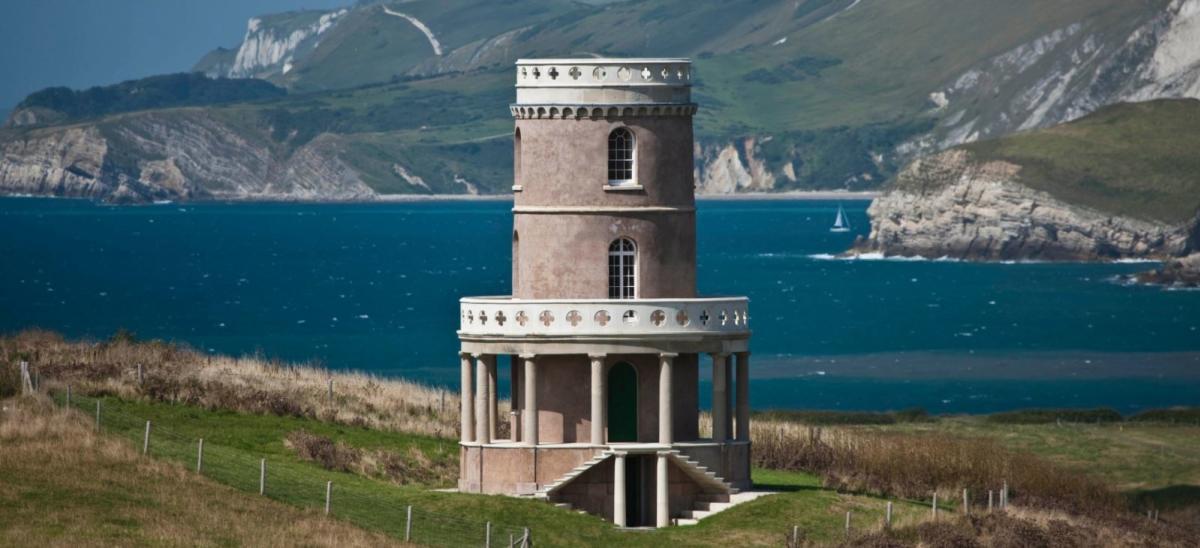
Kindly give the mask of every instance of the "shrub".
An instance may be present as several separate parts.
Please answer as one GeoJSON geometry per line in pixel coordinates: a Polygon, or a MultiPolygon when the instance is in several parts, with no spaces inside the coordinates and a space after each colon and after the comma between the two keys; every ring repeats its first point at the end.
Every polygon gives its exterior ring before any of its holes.
{"type": "Polygon", "coordinates": [[[1143,411],[1129,418],[1130,421],[1143,422],[1156,422],[1176,424],[1200,424],[1200,407],[1175,407],[1163,409],[1154,409],[1143,411]]]}
{"type": "Polygon", "coordinates": [[[1058,422],[1079,423],[1105,423],[1120,422],[1124,420],[1120,413],[1110,408],[1097,408],[1095,409],[1034,409],[1018,410],[991,414],[986,418],[989,422],[1001,424],[1046,424],[1058,422]]]}

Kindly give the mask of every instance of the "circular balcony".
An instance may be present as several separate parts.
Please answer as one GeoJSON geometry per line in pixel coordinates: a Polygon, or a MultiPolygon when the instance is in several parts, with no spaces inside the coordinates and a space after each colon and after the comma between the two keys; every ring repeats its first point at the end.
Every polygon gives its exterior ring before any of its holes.
{"type": "Polygon", "coordinates": [[[662,335],[722,335],[749,336],[748,298],[744,297],[720,297],[716,298],[596,300],[582,299],[547,300],[524,300],[505,297],[468,297],[460,300],[460,337],[608,337],[662,335]]]}

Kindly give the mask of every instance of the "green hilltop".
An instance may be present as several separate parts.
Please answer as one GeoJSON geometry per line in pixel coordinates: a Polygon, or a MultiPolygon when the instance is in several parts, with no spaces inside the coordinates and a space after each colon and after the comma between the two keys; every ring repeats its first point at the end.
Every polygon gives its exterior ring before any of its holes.
{"type": "Polygon", "coordinates": [[[1020,133],[1000,139],[977,142],[963,147],[981,161],[1001,160],[1022,166],[1019,178],[1023,184],[1049,193],[1069,203],[1084,205],[1113,214],[1177,224],[1189,221],[1200,213],[1200,136],[1200,100],[1188,99],[1112,105],[1078,120],[1050,128],[1020,133]]]}

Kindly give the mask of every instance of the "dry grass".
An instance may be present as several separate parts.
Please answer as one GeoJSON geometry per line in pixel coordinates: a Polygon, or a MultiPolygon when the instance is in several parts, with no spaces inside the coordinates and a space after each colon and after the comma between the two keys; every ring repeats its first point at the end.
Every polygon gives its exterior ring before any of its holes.
{"type": "MultiPolygon", "coordinates": [[[[386,379],[365,373],[335,372],[309,365],[297,365],[254,357],[209,356],[181,345],[159,342],[138,342],[119,337],[103,342],[71,342],[54,333],[32,329],[0,340],[0,377],[11,374],[20,359],[28,360],[45,384],[70,384],[75,393],[149,399],[244,412],[304,417],[324,421],[383,430],[454,438],[459,430],[459,393],[402,380],[386,379]],[[145,379],[139,386],[136,365],[143,364],[145,379]],[[334,399],[329,401],[328,380],[333,379],[334,399]]],[[[500,416],[506,416],[507,402],[501,402],[500,416]]],[[[499,421],[498,428],[507,429],[507,421],[499,421]]]]}
{"type": "Polygon", "coordinates": [[[453,485],[459,474],[458,462],[445,459],[431,459],[417,446],[410,446],[404,454],[384,449],[360,449],[324,436],[317,435],[303,430],[288,433],[285,443],[302,459],[319,463],[324,469],[353,473],[398,484],[439,485],[453,485]]]}
{"type": "Polygon", "coordinates": [[[322,516],[214,483],[167,462],[140,457],[128,444],[94,434],[87,419],[73,412],[60,410],[42,398],[19,398],[0,401],[0,538],[0,544],[16,546],[146,545],[365,546],[394,545],[395,541],[322,516]]]}
{"type": "Polygon", "coordinates": [[[753,464],[758,467],[812,472],[821,476],[828,487],[915,499],[929,499],[935,491],[943,501],[960,502],[962,489],[969,489],[975,506],[986,505],[987,490],[999,491],[1004,483],[1008,483],[1014,503],[1081,513],[1111,513],[1123,510],[1123,499],[1099,480],[1081,474],[1069,472],[1037,456],[1008,450],[992,439],[959,437],[938,432],[899,434],[831,427],[813,427],[792,423],[760,420],[752,424],[751,436],[754,441],[753,464]]]}

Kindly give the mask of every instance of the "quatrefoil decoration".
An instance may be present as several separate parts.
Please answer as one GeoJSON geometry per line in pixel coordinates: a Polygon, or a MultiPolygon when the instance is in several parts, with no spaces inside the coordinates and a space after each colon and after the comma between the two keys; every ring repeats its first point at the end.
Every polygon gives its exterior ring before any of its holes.
{"type": "Polygon", "coordinates": [[[544,310],[538,315],[539,320],[543,325],[548,327],[553,323],[555,319],[552,313],[548,310],[544,310]]]}
{"type": "Polygon", "coordinates": [[[541,74],[540,70],[536,67],[535,67],[532,72],[534,79],[539,79],[541,74]]]}
{"type": "Polygon", "coordinates": [[[495,318],[498,325],[503,326],[507,319],[507,318],[503,311],[498,311],[495,318]]]}
{"type": "Polygon", "coordinates": [[[727,324],[729,319],[728,314],[723,309],[719,314],[718,319],[719,317],[720,325],[722,325],[723,326],[727,324]]]}
{"type": "Polygon", "coordinates": [[[527,325],[529,318],[523,310],[518,312],[515,318],[519,325],[523,327],[527,325]]]}
{"type": "Polygon", "coordinates": [[[648,67],[643,67],[641,74],[643,80],[649,80],[652,78],[653,74],[648,67]]]}
{"type": "Polygon", "coordinates": [[[702,324],[706,326],[710,320],[710,316],[707,310],[702,310],[701,314],[699,318],[702,324]]]}
{"type": "Polygon", "coordinates": [[[578,80],[582,73],[578,67],[572,67],[568,72],[569,76],[574,80],[578,80]]]}
{"type": "Polygon", "coordinates": [[[666,319],[665,313],[661,310],[656,310],[651,313],[650,318],[653,325],[657,326],[661,326],[665,323],[666,319]]]}
{"type": "Polygon", "coordinates": [[[479,317],[481,325],[486,325],[487,321],[487,315],[486,311],[481,310],[479,313],[479,317]]]}
{"type": "Polygon", "coordinates": [[[551,67],[550,71],[547,73],[551,78],[552,80],[556,80],[558,76],[560,73],[558,72],[556,67],[551,67]]]}
{"type": "Polygon", "coordinates": [[[605,326],[611,321],[611,317],[606,310],[600,310],[595,313],[594,317],[594,321],[600,325],[605,326]]]}
{"type": "Polygon", "coordinates": [[[468,311],[466,316],[468,324],[469,323],[473,323],[474,321],[474,315],[472,311],[468,311]]]}
{"type": "Polygon", "coordinates": [[[686,326],[689,322],[689,318],[685,310],[681,310],[677,312],[675,319],[677,323],[681,326],[686,326]]]}
{"type": "Polygon", "coordinates": [[[567,313],[566,319],[571,325],[573,327],[577,326],[582,320],[582,315],[576,310],[572,310],[567,313]]]}

